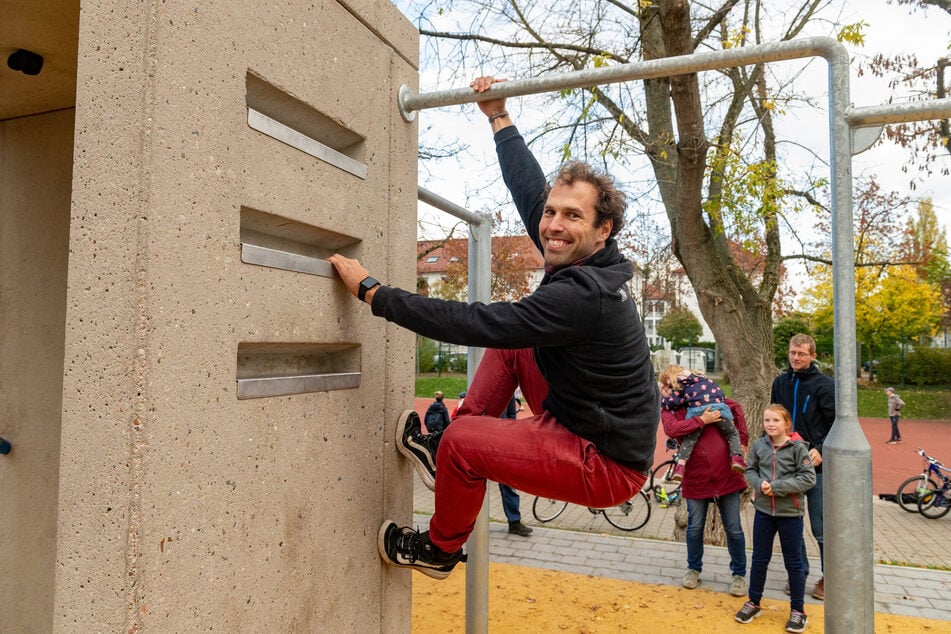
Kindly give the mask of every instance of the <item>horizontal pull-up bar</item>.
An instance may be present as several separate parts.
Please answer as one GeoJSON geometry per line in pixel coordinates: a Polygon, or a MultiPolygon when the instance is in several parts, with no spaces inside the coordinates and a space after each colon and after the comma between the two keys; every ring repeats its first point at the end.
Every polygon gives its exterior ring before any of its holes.
{"type": "Polygon", "coordinates": [[[853,127],[862,127],[893,123],[908,122],[947,118],[951,117],[951,98],[933,100],[906,102],[878,106],[854,107],[847,110],[845,116],[847,122],[853,127]]]}
{"type": "Polygon", "coordinates": [[[400,87],[398,97],[401,114],[408,123],[415,118],[415,112],[420,110],[498,98],[519,96],[635,80],[663,77],[736,66],[813,57],[823,57],[831,61],[836,58],[848,65],[848,56],[844,47],[834,39],[826,37],[814,37],[780,42],[623,64],[603,68],[575,71],[543,77],[515,80],[494,84],[489,92],[477,93],[468,88],[462,88],[415,95],[407,84],[400,87]]]}
{"type": "Polygon", "coordinates": [[[426,203],[435,208],[450,214],[472,225],[479,226],[490,220],[488,216],[473,212],[450,201],[437,194],[426,189],[418,185],[418,200],[426,203]]]}

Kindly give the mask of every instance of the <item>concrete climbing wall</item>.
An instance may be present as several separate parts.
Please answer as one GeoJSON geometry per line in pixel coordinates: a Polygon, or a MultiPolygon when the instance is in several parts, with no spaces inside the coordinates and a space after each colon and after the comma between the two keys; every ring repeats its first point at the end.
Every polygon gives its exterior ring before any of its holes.
{"type": "MultiPolygon", "coordinates": [[[[384,570],[376,552],[376,532],[383,519],[411,520],[411,471],[393,450],[392,435],[398,413],[412,404],[413,336],[377,320],[345,291],[323,259],[335,250],[360,259],[380,280],[413,289],[416,192],[416,128],[399,115],[395,94],[402,83],[416,87],[417,33],[390,3],[369,0],[262,3],[239,1],[121,3],[104,1],[80,3],[75,101],[52,123],[36,113],[16,124],[0,121],[0,139],[42,129],[60,160],[42,169],[62,189],[71,168],[71,194],[24,207],[59,220],[59,229],[40,243],[52,256],[49,296],[17,315],[23,328],[44,311],[51,313],[43,355],[49,380],[31,394],[13,395],[10,380],[0,382],[0,415],[30,410],[57,397],[42,431],[0,426],[15,450],[0,460],[0,486],[32,479],[48,483],[30,493],[40,512],[1,518],[2,528],[35,534],[26,556],[0,543],[0,556],[23,563],[45,597],[31,608],[11,609],[6,597],[18,583],[6,563],[0,573],[0,619],[31,631],[408,631],[410,576],[384,570]]],[[[31,345],[5,322],[1,329],[0,379],[25,374],[7,359],[31,345]]],[[[25,294],[7,259],[0,261],[2,282],[25,294]]],[[[0,244],[7,244],[8,208],[3,205],[0,244]]],[[[22,185],[3,180],[4,202],[22,185]]],[[[21,510],[29,504],[25,493],[12,493],[21,510]]],[[[10,315],[6,291],[0,309],[10,315]]]]}

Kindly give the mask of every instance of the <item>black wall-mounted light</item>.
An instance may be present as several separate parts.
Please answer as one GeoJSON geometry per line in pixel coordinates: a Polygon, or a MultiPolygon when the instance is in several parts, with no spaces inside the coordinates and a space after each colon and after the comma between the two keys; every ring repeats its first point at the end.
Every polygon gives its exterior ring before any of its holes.
{"type": "Polygon", "coordinates": [[[23,72],[24,74],[34,76],[39,74],[44,63],[44,59],[41,55],[25,49],[19,49],[9,55],[7,62],[8,67],[13,70],[23,72]]]}

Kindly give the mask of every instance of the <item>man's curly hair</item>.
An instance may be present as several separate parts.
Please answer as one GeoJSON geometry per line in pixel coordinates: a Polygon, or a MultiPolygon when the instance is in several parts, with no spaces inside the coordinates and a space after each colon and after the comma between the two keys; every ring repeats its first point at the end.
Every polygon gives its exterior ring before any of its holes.
{"type": "Polygon", "coordinates": [[[627,206],[626,195],[617,189],[613,177],[593,167],[587,163],[579,161],[570,161],[563,164],[551,183],[546,187],[546,195],[554,184],[559,184],[571,185],[576,182],[585,182],[594,186],[598,193],[598,198],[595,209],[597,213],[597,220],[594,226],[600,226],[609,220],[613,222],[610,237],[614,237],[620,231],[624,224],[624,216],[627,206]]]}

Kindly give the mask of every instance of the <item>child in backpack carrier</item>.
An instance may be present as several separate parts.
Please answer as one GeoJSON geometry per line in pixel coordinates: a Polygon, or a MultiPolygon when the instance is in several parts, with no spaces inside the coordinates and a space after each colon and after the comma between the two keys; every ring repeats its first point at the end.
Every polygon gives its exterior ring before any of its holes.
{"type": "Polygon", "coordinates": [[[449,411],[444,403],[444,393],[441,391],[435,391],[435,401],[431,403],[426,412],[424,418],[426,429],[428,434],[434,434],[443,431],[450,423],[449,411]]]}
{"type": "MultiPolygon", "coordinates": [[[[663,408],[669,411],[686,409],[686,419],[700,416],[708,409],[718,411],[721,419],[714,423],[727,441],[731,458],[731,470],[744,474],[746,466],[742,456],[739,434],[733,422],[733,415],[726,401],[725,394],[718,384],[698,371],[688,371],[678,365],[671,365],[660,372],[659,379],[660,385],[669,388],[669,394],[663,397],[661,403],[663,408]]],[[[677,462],[672,479],[679,481],[683,479],[686,464],[689,459],[703,429],[702,428],[682,438],[677,462]]]]}

